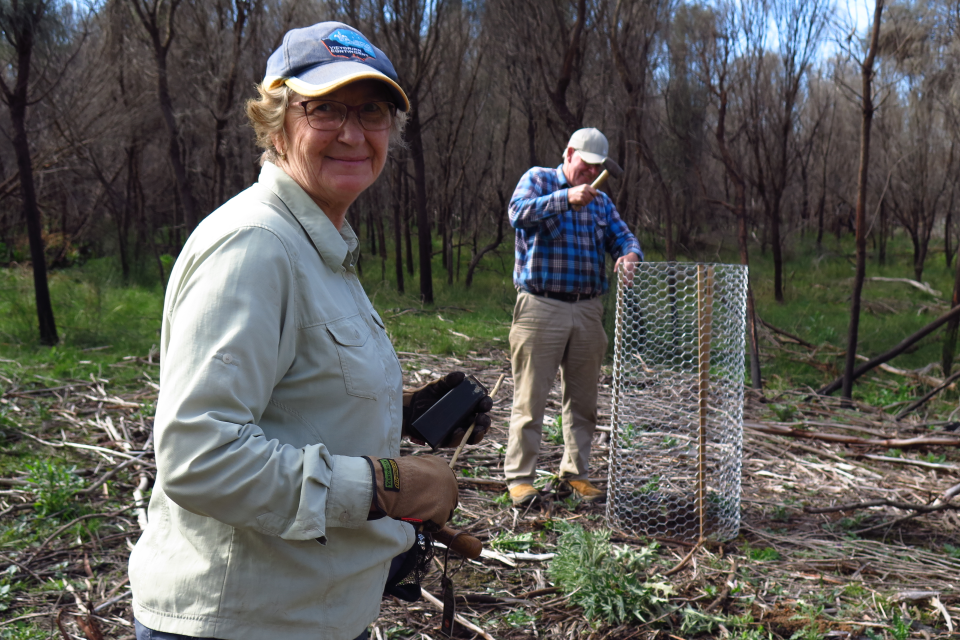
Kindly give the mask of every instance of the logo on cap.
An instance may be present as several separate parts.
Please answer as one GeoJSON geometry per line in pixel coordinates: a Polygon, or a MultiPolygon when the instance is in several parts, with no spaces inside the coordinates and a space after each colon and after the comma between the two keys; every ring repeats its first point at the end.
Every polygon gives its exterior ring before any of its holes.
{"type": "Polygon", "coordinates": [[[369,58],[377,58],[373,47],[361,34],[345,29],[337,29],[321,40],[332,55],[336,57],[357,59],[363,61],[369,58]]]}

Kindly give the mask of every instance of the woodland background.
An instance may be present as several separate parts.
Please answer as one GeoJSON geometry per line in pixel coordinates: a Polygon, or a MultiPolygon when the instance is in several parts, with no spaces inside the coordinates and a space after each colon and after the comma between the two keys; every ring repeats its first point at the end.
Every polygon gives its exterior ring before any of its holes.
{"type": "MultiPolygon", "coordinates": [[[[62,0],[1,0],[0,5],[0,96],[5,104],[0,129],[11,144],[0,147],[0,261],[32,266],[41,343],[56,344],[59,340],[45,272],[106,257],[115,260],[125,282],[162,281],[186,236],[204,216],[256,179],[258,153],[243,112],[270,54],[288,29],[334,18],[357,26],[388,53],[412,102],[405,147],[395,150],[384,177],[352,206],[351,219],[364,238],[368,269],[379,261],[381,279],[432,304],[436,281],[469,289],[485,257],[509,262],[511,236],[505,206],[520,175],[531,165],[555,165],[572,130],[591,125],[605,131],[626,174],[608,186],[622,216],[658,260],[736,260],[750,265],[752,253],[771,257],[772,300],[785,303],[785,264],[799,246],[815,245],[816,259],[850,251],[842,244],[854,238],[855,277],[849,315],[842,395],[851,397],[867,251],[878,266],[886,264],[891,240],[909,243],[912,280],[921,281],[935,254],[953,269],[959,244],[953,209],[957,206],[958,74],[960,2],[940,0],[870,4],[866,24],[853,24],[848,9],[825,0],[685,1],[543,0],[532,2],[440,0],[111,0],[78,5],[62,0]]],[[[939,364],[946,378],[952,371],[960,313],[949,321],[939,364]]],[[[761,386],[756,313],[750,292],[751,384],[761,386]]],[[[960,303],[960,279],[955,278],[950,308],[960,303]]]]}

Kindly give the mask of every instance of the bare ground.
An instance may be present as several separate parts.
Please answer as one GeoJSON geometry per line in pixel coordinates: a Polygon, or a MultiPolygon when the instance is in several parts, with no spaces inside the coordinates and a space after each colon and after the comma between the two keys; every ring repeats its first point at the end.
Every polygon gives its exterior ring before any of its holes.
{"type": "MultiPolygon", "coordinates": [[[[503,503],[502,461],[512,390],[506,354],[494,350],[463,359],[400,353],[408,383],[434,378],[457,368],[473,372],[491,388],[501,373],[508,375],[493,407],[494,425],[485,442],[464,452],[459,463],[461,506],[454,524],[483,540],[497,553],[466,562],[451,556],[449,564],[458,592],[458,612],[479,631],[459,628],[461,638],[673,638],[729,636],[743,638],[949,638],[960,621],[960,515],[946,491],[960,482],[960,463],[953,424],[921,424],[919,418],[898,423],[881,410],[861,405],[846,409],[833,399],[809,398],[799,393],[747,395],[745,418],[740,535],[732,541],[700,547],[669,579],[675,589],[666,613],[654,620],[618,625],[589,620],[550,582],[549,559],[509,556],[523,533],[536,533],[525,553],[548,554],[556,550],[553,522],[566,519],[593,530],[605,526],[605,507],[549,495],[541,504],[519,510],[503,503]],[[683,611],[690,607],[712,622],[702,627],[684,626],[683,611]],[[777,422],[773,407],[789,407],[789,424],[777,422]]],[[[149,417],[156,394],[153,365],[140,360],[147,373],[141,388],[113,388],[106,379],[25,388],[9,381],[0,403],[6,419],[0,449],[6,471],[0,481],[0,629],[0,638],[133,638],[125,562],[139,532],[138,500],[154,480],[149,417]],[[83,513],[72,520],[38,519],[35,504],[41,491],[16,465],[16,457],[45,452],[71,460],[84,484],[73,500],[83,503],[83,513]]],[[[409,605],[389,598],[371,631],[374,638],[439,638],[440,609],[426,599],[409,605]]],[[[687,556],[691,546],[664,539],[659,541],[657,573],[665,573],[687,556]]],[[[607,449],[602,435],[594,445],[592,475],[605,486],[607,449]]],[[[540,469],[555,473],[563,447],[544,441],[540,469]]],[[[653,541],[615,530],[612,541],[637,548],[653,541]]],[[[423,587],[438,598],[442,552],[423,587]]],[[[610,387],[601,384],[601,425],[609,423],[610,387]]],[[[560,413],[556,394],[548,406],[548,415],[560,413]]]]}

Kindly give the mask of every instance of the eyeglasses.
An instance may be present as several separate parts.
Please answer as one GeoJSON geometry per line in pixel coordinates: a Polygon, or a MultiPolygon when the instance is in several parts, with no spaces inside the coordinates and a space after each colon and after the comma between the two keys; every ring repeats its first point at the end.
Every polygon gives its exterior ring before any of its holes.
{"type": "Polygon", "coordinates": [[[388,129],[391,125],[397,109],[395,104],[384,101],[369,102],[358,105],[348,105],[336,101],[319,99],[321,100],[309,100],[293,103],[303,108],[308,124],[315,129],[325,131],[337,130],[342,126],[350,112],[356,112],[360,124],[366,131],[380,131],[388,129]]]}

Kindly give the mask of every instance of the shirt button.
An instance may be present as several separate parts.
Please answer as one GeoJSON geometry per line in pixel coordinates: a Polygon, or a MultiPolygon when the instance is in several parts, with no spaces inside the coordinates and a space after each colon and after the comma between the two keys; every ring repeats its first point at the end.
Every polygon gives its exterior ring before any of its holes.
{"type": "Polygon", "coordinates": [[[222,356],[222,361],[226,364],[231,364],[234,360],[231,354],[227,353],[222,356]]]}
{"type": "Polygon", "coordinates": [[[346,524],[348,523],[349,519],[349,515],[347,512],[343,512],[342,514],[341,512],[340,519],[341,523],[346,524]]]}

